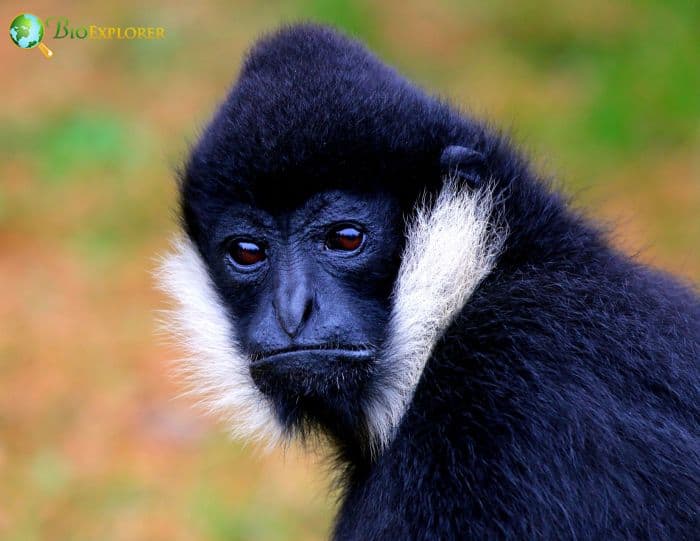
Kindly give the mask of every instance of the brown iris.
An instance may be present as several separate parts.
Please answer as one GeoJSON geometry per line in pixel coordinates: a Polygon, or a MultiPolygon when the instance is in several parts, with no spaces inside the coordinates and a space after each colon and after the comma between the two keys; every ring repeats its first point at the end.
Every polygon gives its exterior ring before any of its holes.
{"type": "Polygon", "coordinates": [[[333,250],[346,251],[353,251],[358,249],[362,244],[364,237],[364,233],[352,226],[344,225],[330,231],[326,239],[326,247],[333,250]]]}
{"type": "Polygon", "coordinates": [[[251,266],[263,261],[266,257],[264,247],[254,242],[247,240],[233,240],[228,248],[229,254],[236,264],[243,266],[251,266]]]}

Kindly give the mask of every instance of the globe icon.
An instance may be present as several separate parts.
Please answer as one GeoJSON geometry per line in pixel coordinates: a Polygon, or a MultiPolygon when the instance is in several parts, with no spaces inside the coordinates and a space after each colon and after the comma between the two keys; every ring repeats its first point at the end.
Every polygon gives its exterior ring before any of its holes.
{"type": "Polygon", "coordinates": [[[44,55],[49,59],[54,53],[41,42],[44,35],[44,28],[43,24],[39,18],[32,14],[21,14],[14,18],[10,25],[9,31],[12,41],[19,47],[25,49],[30,49],[38,46],[44,55]]]}

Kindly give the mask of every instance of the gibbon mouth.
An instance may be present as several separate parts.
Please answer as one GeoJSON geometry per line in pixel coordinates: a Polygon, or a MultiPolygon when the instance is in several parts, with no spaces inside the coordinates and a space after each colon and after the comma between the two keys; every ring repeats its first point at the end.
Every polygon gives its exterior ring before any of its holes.
{"type": "Polygon", "coordinates": [[[286,358],[292,358],[307,354],[311,354],[317,356],[334,356],[360,360],[369,358],[374,354],[375,349],[366,345],[338,344],[332,344],[293,345],[288,347],[252,353],[251,358],[251,364],[262,364],[268,361],[279,360],[286,358]]]}

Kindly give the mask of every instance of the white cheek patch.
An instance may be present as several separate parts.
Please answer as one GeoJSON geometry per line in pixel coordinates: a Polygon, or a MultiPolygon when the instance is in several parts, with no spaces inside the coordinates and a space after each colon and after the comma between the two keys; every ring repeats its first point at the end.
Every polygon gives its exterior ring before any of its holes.
{"type": "Polygon", "coordinates": [[[272,447],[284,438],[283,429],[276,419],[271,403],[256,387],[249,372],[249,359],[241,351],[235,339],[235,332],[210,278],[200,254],[189,240],[183,238],[173,241],[173,251],[164,257],[156,274],[159,287],[173,299],[175,307],[166,313],[164,328],[183,348],[188,354],[180,365],[182,374],[189,385],[191,393],[203,396],[201,402],[210,412],[222,417],[230,427],[234,436],[265,441],[272,447]]]}
{"type": "Polygon", "coordinates": [[[379,360],[377,384],[367,414],[368,429],[373,438],[374,452],[380,451],[391,439],[412,398],[427,361],[437,340],[468,300],[479,284],[493,268],[504,243],[506,231],[495,225],[493,194],[488,188],[476,191],[462,188],[453,180],[447,179],[433,205],[422,203],[408,227],[406,245],[393,294],[393,306],[388,329],[386,348],[379,360]]]}
{"type": "MultiPolygon", "coordinates": [[[[407,241],[392,298],[393,302],[385,348],[378,361],[376,385],[366,411],[367,428],[371,436],[373,453],[380,452],[391,440],[410,402],[435,343],[481,282],[493,268],[505,240],[506,231],[494,225],[492,192],[488,189],[469,191],[448,178],[434,204],[426,202],[419,206],[407,232],[407,241]]],[[[269,399],[258,390],[249,373],[249,360],[237,344],[233,325],[211,281],[204,262],[190,240],[183,238],[173,242],[173,251],[164,258],[157,273],[158,284],[176,303],[175,309],[168,311],[164,327],[189,354],[180,366],[193,394],[203,396],[202,402],[210,412],[224,418],[235,437],[266,441],[271,446],[281,442],[287,434],[277,419],[269,399]]]]}

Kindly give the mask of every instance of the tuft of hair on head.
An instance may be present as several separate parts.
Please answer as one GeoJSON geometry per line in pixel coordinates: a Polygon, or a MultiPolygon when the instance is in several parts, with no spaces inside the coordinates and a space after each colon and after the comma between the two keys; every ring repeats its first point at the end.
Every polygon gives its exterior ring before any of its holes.
{"type": "Polygon", "coordinates": [[[173,300],[174,305],[172,309],[165,311],[163,330],[182,346],[187,355],[179,365],[179,372],[183,377],[189,389],[187,393],[199,396],[201,405],[209,412],[223,418],[234,437],[259,441],[271,448],[283,441],[287,435],[277,420],[271,402],[256,388],[249,371],[249,359],[241,350],[236,340],[234,328],[209,275],[205,264],[197,249],[188,238],[179,237],[173,240],[171,252],[163,257],[155,274],[159,288],[173,300]]]}
{"type": "Polygon", "coordinates": [[[367,415],[368,430],[372,436],[372,453],[377,454],[389,443],[411,401],[426,364],[436,342],[482,281],[492,270],[503,247],[507,232],[495,213],[493,187],[487,183],[478,190],[470,189],[453,176],[447,176],[435,201],[423,198],[407,227],[406,246],[392,296],[393,301],[386,346],[380,358],[367,415]]]}

